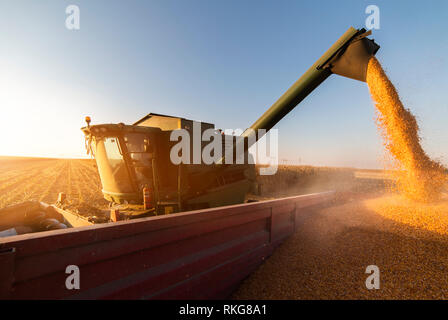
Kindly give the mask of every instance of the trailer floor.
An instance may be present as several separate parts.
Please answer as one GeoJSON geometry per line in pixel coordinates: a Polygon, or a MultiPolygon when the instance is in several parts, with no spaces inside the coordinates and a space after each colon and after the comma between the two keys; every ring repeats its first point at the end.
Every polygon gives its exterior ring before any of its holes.
{"type": "Polygon", "coordinates": [[[283,243],[265,263],[248,278],[233,295],[233,299],[448,299],[448,199],[429,205],[412,203],[398,196],[382,196],[373,198],[348,200],[344,203],[321,210],[309,218],[296,233],[283,243]],[[365,272],[368,265],[377,265],[380,271],[380,289],[367,290],[365,283],[368,276],[365,272]]]}

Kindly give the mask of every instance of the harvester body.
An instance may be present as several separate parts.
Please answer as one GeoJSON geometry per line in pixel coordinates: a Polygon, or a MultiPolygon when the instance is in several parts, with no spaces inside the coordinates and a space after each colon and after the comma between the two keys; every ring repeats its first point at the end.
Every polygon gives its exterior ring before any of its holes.
{"type": "MultiPolygon", "coordinates": [[[[103,186],[104,198],[115,203],[143,203],[143,189],[152,193],[148,196],[153,200],[154,213],[160,214],[242,203],[247,192],[255,186],[255,169],[247,150],[294,108],[311,92],[333,73],[365,82],[368,61],[380,48],[373,40],[366,38],[370,33],[363,29],[349,28],[277,101],[251,126],[243,133],[240,139],[235,139],[232,145],[234,156],[242,143],[246,160],[244,164],[229,164],[222,158],[211,164],[174,164],[170,156],[170,150],[176,142],[171,141],[170,136],[174,130],[184,129],[193,134],[194,121],[176,117],[150,114],[132,125],[116,124],[95,125],[82,128],[88,142],[88,148],[94,154],[103,186]]],[[[201,123],[201,130],[214,129],[211,123],[201,123]]],[[[201,140],[201,151],[205,147],[201,140]]],[[[223,155],[225,149],[223,138],[223,155]]]]}
{"type": "MultiPolygon", "coordinates": [[[[248,163],[223,167],[222,165],[212,164],[194,163],[192,154],[189,162],[175,165],[170,157],[170,149],[179,142],[170,139],[173,130],[184,129],[192,135],[193,121],[187,119],[156,114],[150,114],[132,125],[116,124],[106,124],[90,126],[83,128],[89,149],[95,157],[103,188],[103,196],[109,201],[119,204],[143,204],[143,189],[147,188],[155,214],[161,214],[235,204],[244,202],[245,196],[255,182],[255,169],[253,164],[248,163]]],[[[207,129],[214,129],[213,124],[205,123],[197,123],[201,128],[201,133],[207,129]]],[[[201,154],[206,143],[200,141],[201,154]]],[[[225,152],[225,135],[223,141],[222,152],[225,152]]],[[[218,130],[215,135],[222,135],[218,130]]]]}

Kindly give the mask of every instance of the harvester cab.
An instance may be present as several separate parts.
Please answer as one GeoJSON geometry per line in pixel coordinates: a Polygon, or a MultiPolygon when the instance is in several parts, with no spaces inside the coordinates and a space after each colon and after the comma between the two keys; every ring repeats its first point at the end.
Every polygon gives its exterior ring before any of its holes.
{"type": "MultiPolygon", "coordinates": [[[[248,161],[248,148],[262,137],[259,130],[268,131],[293,109],[311,92],[333,73],[365,82],[369,59],[378,52],[379,46],[372,40],[367,38],[371,33],[363,29],[349,28],[272,106],[242,134],[241,139],[234,140],[233,147],[234,154],[242,142],[246,160],[244,164],[223,164],[222,159],[212,164],[199,163],[193,164],[174,164],[170,157],[171,148],[178,142],[171,141],[170,136],[174,130],[184,129],[192,133],[195,122],[187,119],[156,114],[149,114],[132,125],[118,124],[110,124],[90,125],[90,117],[87,122],[87,126],[82,129],[85,134],[87,148],[95,157],[103,188],[104,197],[113,203],[133,203],[141,205],[157,214],[167,213],[242,203],[245,199],[246,193],[255,185],[255,169],[252,161],[248,161]]],[[[214,129],[214,125],[209,123],[200,123],[201,133],[207,129],[214,129]]],[[[201,151],[204,146],[201,139],[201,151]]]]}

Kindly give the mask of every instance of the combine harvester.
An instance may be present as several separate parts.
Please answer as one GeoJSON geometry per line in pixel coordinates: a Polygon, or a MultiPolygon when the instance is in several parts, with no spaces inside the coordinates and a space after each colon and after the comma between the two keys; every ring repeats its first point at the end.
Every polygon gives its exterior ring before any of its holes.
{"type": "MultiPolygon", "coordinates": [[[[238,284],[271,254],[274,248],[297,229],[301,221],[322,205],[328,205],[333,197],[333,191],[260,202],[243,204],[246,195],[255,183],[255,167],[247,161],[248,148],[262,136],[257,134],[258,129],[269,130],[333,73],[365,82],[368,60],[380,48],[373,40],[366,38],[371,32],[349,28],[311,68],[296,82],[248,129],[242,134],[246,160],[245,164],[226,164],[223,160],[209,165],[203,163],[174,165],[170,160],[170,150],[174,143],[170,138],[172,130],[183,129],[191,132],[199,123],[182,118],[150,114],[132,125],[116,124],[90,125],[90,118],[86,118],[87,126],[82,129],[86,137],[86,148],[94,155],[102,183],[104,196],[111,204],[111,214],[105,219],[87,219],[64,209],[64,194],[54,206],[32,201],[0,210],[0,232],[27,233],[2,238],[0,245],[0,297],[4,299],[55,299],[59,298],[78,299],[183,299],[212,299],[228,297],[238,284]],[[70,283],[70,276],[79,276],[80,284],[70,283]]],[[[213,124],[201,123],[201,130],[214,129],[213,124]]]]}

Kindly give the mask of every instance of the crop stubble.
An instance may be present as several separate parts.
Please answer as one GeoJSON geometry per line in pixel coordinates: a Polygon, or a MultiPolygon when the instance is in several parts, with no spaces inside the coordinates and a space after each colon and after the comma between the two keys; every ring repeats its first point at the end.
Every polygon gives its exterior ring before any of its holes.
{"type": "Polygon", "coordinates": [[[3,158],[0,158],[0,208],[19,203],[28,200],[36,200],[51,203],[55,203],[59,192],[66,192],[69,203],[73,206],[81,206],[87,203],[90,206],[102,207],[106,205],[101,192],[101,183],[96,169],[92,160],[72,159],[3,158]]]}

